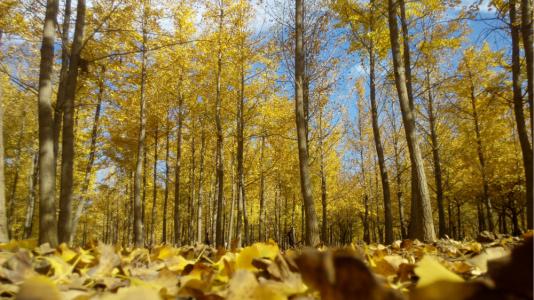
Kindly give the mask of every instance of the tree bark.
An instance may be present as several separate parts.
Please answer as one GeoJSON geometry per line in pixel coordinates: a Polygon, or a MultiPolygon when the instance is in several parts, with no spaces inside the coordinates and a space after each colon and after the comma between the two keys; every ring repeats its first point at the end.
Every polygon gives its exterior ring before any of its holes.
{"type": "Polygon", "coordinates": [[[170,130],[169,113],[167,110],[166,115],[167,118],[166,123],[166,132],[165,155],[165,183],[164,198],[163,209],[162,232],[162,236],[161,240],[162,244],[167,244],[167,211],[169,191],[169,182],[170,178],[169,171],[170,167],[169,163],[169,159],[170,147],[169,148],[170,130]]]}
{"type": "Polygon", "coordinates": [[[215,231],[216,239],[215,243],[218,248],[223,247],[223,223],[222,225],[223,217],[224,185],[224,178],[223,147],[224,139],[221,118],[221,83],[222,61],[222,33],[224,12],[222,7],[220,7],[219,16],[218,41],[217,60],[216,83],[216,93],[215,116],[217,140],[216,147],[216,164],[217,186],[217,205],[216,210],[217,214],[215,231]]]}
{"type": "MultiPolygon", "coordinates": [[[[4,154],[5,150],[4,145],[3,130],[4,116],[3,99],[1,93],[2,92],[0,89],[0,243],[4,243],[8,242],[9,238],[8,221],[6,211],[5,187],[4,166],[4,154]]],[[[2,33],[0,30],[0,41],[2,33]]]]}
{"type": "Polygon", "coordinates": [[[405,71],[402,65],[402,60],[399,42],[398,26],[396,17],[397,7],[398,3],[393,0],[388,0],[388,17],[390,33],[390,39],[394,68],[395,82],[398,94],[405,131],[410,155],[410,159],[416,171],[416,182],[418,193],[416,210],[412,212],[412,218],[410,234],[413,238],[417,238],[424,241],[435,241],[435,235],[432,217],[432,212],[424,167],[421,152],[417,140],[415,122],[415,112],[411,107],[407,89],[405,71]]]}
{"type": "Polygon", "coordinates": [[[183,113],[183,95],[181,77],[180,82],[178,100],[178,125],[176,139],[176,154],[175,177],[174,214],[173,222],[174,230],[174,239],[173,241],[175,245],[181,245],[181,223],[180,208],[181,200],[180,195],[181,187],[180,183],[181,175],[181,167],[182,145],[182,135],[183,113]]]}
{"type": "Polygon", "coordinates": [[[33,156],[32,163],[32,174],[29,179],[28,188],[28,195],[26,203],[26,213],[24,227],[24,233],[23,238],[28,239],[31,237],[33,224],[34,213],[36,194],[36,189],[39,171],[38,166],[38,162],[39,156],[37,151],[33,156]]]}
{"type": "Polygon", "coordinates": [[[60,243],[69,242],[71,237],[72,227],[72,206],[73,184],[73,176],[75,149],[74,142],[74,124],[75,96],[78,78],[78,70],[83,41],[85,21],[85,0],[78,0],[76,21],[73,41],[71,51],[68,75],[65,90],[65,97],[63,105],[62,153],[61,172],[61,177],[58,224],[58,238],[60,243]]]}
{"type": "MultiPolygon", "coordinates": [[[[378,114],[376,96],[375,69],[375,61],[374,44],[371,39],[368,51],[370,63],[370,73],[369,77],[370,81],[370,91],[371,113],[372,124],[375,147],[377,154],[379,167],[380,171],[384,206],[385,240],[386,245],[393,242],[393,225],[391,205],[391,197],[390,188],[387,170],[385,163],[384,151],[383,149],[378,121],[378,114]]],[[[372,31],[374,27],[372,24],[372,31]]],[[[373,1],[371,1],[372,6],[373,1]]]]}
{"type": "Polygon", "coordinates": [[[143,160],[145,156],[146,123],[146,102],[145,98],[146,72],[146,66],[147,52],[146,45],[148,37],[146,26],[147,26],[147,5],[146,1],[143,1],[142,32],[141,78],[140,97],[139,122],[138,147],[137,151],[136,166],[134,174],[133,210],[134,220],[133,228],[134,234],[134,246],[139,248],[144,247],[144,228],[142,212],[141,190],[143,171],[143,160]]]}
{"type": "Polygon", "coordinates": [[[205,129],[202,123],[201,140],[200,159],[199,174],[198,191],[197,214],[197,243],[203,243],[202,221],[202,217],[203,199],[204,195],[203,188],[204,179],[203,181],[204,166],[205,144],[205,129]]]}
{"type": "Polygon", "coordinates": [[[264,159],[265,137],[266,136],[262,136],[260,146],[260,188],[259,186],[260,199],[259,216],[258,220],[259,240],[261,242],[265,241],[266,237],[265,235],[266,227],[266,223],[265,225],[266,220],[265,199],[265,182],[264,165],[263,167],[264,159]]]}
{"type": "Polygon", "coordinates": [[[153,188],[152,190],[153,194],[151,215],[150,232],[150,245],[154,245],[155,231],[156,218],[157,198],[157,173],[158,151],[158,126],[157,122],[155,126],[154,143],[154,151],[153,174],[153,188]]]}
{"type": "Polygon", "coordinates": [[[295,21],[296,25],[295,50],[295,101],[296,123],[298,146],[301,193],[303,198],[305,214],[305,244],[309,246],[314,246],[318,244],[320,240],[315,207],[313,199],[309,165],[308,160],[308,152],[306,140],[306,118],[303,105],[304,80],[305,56],[303,44],[303,0],[296,0],[296,8],[295,21]]]}
{"type": "Polygon", "coordinates": [[[16,151],[14,162],[14,166],[15,172],[13,178],[12,186],[9,199],[8,212],[8,219],[7,223],[9,224],[8,229],[8,234],[10,239],[15,239],[13,227],[15,226],[16,222],[15,213],[16,201],[15,199],[17,191],[17,187],[19,179],[20,164],[22,148],[22,142],[23,140],[26,121],[26,111],[24,107],[20,118],[21,122],[20,129],[18,135],[17,143],[15,151],[16,151]]]}
{"type": "MultiPolygon", "coordinates": [[[[521,92],[520,71],[521,65],[520,61],[519,34],[520,30],[516,14],[516,0],[510,0],[510,17],[512,40],[512,67],[513,87],[514,113],[516,121],[517,131],[522,151],[526,182],[527,228],[532,230],[533,226],[533,158],[532,147],[529,141],[524,114],[523,101],[521,92]]],[[[532,7],[531,0],[523,0],[522,3],[523,42],[525,46],[525,53],[527,72],[527,89],[528,99],[531,116],[531,127],[532,125],[532,109],[534,93],[533,80],[533,35],[534,33],[532,15],[532,7]]]]}
{"type": "Polygon", "coordinates": [[[436,119],[434,109],[434,100],[431,88],[430,75],[429,70],[426,75],[428,94],[428,113],[432,151],[434,173],[436,188],[436,197],[438,209],[439,225],[439,237],[444,238],[448,234],[446,226],[444,202],[443,199],[443,186],[442,182],[441,161],[440,157],[439,148],[438,138],[436,130],[436,119]]]}
{"type": "Polygon", "coordinates": [[[71,0],[66,0],[65,3],[64,14],[61,39],[62,43],[61,58],[62,65],[61,66],[58,90],[54,114],[54,157],[58,158],[59,138],[61,131],[63,109],[63,105],[65,101],[66,85],[69,69],[69,62],[70,58],[68,46],[71,14],[71,0]]]}
{"type": "MultiPolygon", "coordinates": [[[[53,117],[52,119],[53,108],[51,104],[52,88],[53,90],[51,77],[53,70],[54,51],[55,29],[57,25],[56,19],[58,8],[58,0],[47,0],[45,17],[44,22],[39,79],[38,107],[39,123],[39,167],[40,171],[39,182],[40,203],[39,210],[39,244],[48,243],[54,248],[58,243],[55,198],[56,164],[54,150],[53,117]]],[[[2,203],[4,200],[0,198],[0,207],[3,207],[2,203]]]]}
{"type": "MultiPolygon", "coordinates": [[[[527,90],[529,107],[531,132],[531,138],[533,138],[534,124],[534,118],[533,114],[534,108],[534,51],[534,13],[532,0],[521,0],[521,14],[522,18],[521,25],[521,29],[523,40],[527,73],[527,90]]],[[[532,187],[531,185],[529,198],[527,199],[529,204],[527,208],[527,214],[530,219],[528,228],[532,230],[532,219],[533,215],[532,210],[533,205],[532,204],[532,187]]],[[[527,188],[527,195],[528,193],[528,186],[527,188]]]]}

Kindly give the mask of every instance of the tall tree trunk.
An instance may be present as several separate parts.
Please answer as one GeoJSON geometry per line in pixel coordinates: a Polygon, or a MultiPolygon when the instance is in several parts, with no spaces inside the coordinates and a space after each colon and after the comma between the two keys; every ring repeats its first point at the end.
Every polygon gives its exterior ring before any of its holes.
{"type": "Polygon", "coordinates": [[[169,171],[170,167],[169,162],[169,157],[170,149],[169,145],[170,133],[169,110],[166,113],[166,132],[165,155],[165,184],[164,197],[163,210],[162,215],[163,213],[162,228],[162,236],[161,240],[162,244],[167,244],[167,211],[169,191],[169,182],[170,178],[169,171]]]}
{"type": "Polygon", "coordinates": [[[154,151],[153,174],[153,190],[152,188],[153,195],[152,204],[150,230],[150,245],[154,245],[155,229],[156,220],[157,200],[157,173],[158,151],[158,126],[157,122],[155,126],[154,145],[154,151]]]}
{"type": "MultiPolygon", "coordinates": [[[[377,154],[381,178],[382,189],[383,193],[384,211],[385,235],[385,243],[389,244],[393,242],[393,222],[392,218],[390,188],[387,170],[385,163],[384,151],[383,149],[378,121],[378,113],[376,99],[375,70],[375,61],[374,44],[372,40],[371,40],[369,48],[370,70],[370,91],[371,115],[375,147],[377,154]]],[[[372,6],[373,1],[371,1],[372,6]]]]}
{"type": "Polygon", "coordinates": [[[244,225],[245,243],[248,243],[248,221],[245,217],[246,215],[246,211],[244,203],[245,202],[244,179],[244,168],[243,164],[244,148],[244,115],[245,81],[244,58],[243,51],[244,45],[244,41],[242,41],[241,48],[240,84],[240,86],[237,108],[237,149],[236,153],[237,167],[237,204],[238,208],[237,217],[237,223],[236,232],[237,246],[240,247],[242,243],[242,225],[244,225]]]}
{"type": "Polygon", "coordinates": [[[484,155],[483,148],[480,125],[477,106],[476,102],[475,89],[471,73],[469,73],[469,79],[471,92],[470,93],[471,106],[472,110],[472,114],[475,130],[475,134],[477,149],[477,153],[480,166],[483,188],[483,194],[482,203],[486,209],[486,213],[485,218],[483,212],[480,214],[482,218],[481,221],[485,227],[486,222],[489,230],[493,232],[494,226],[491,200],[489,194],[489,184],[487,172],[486,167],[486,159],[484,155]]]}
{"type": "MultiPolygon", "coordinates": [[[[8,221],[6,211],[5,186],[4,167],[4,151],[5,153],[3,134],[4,113],[2,93],[0,89],[0,243],[8,242],[9,238],[8,221]]],[[[0,41],[1,39],[2,31],[0,31],[0,41]]]]}
{"type": "Polygon", "coordinates": [[[227,240],[229,243],[227,246],[231,247],[231,245],[233,242],[234,226],[235,218],[235,214],[236,192],[236,186],[237,186],[235,178],[235,163],[233,158],[233,154],[232,153],[231,170],[231,195],[230,216],[230,220],[229,220],[227,240]]]}
{"type": "Polygon", "coordinates": [[[424,241],[431,241],[435,240],[435,235],[432,217],[432,212],[427,183],[423,162],[416,135],[415,117],[415,113],[410,104],[406,82],[405,71],[402,65],[402,60],[399,42],[398,26],[396,17],[397,7],[398,3],[393,0],[388,0],[388,19],[389,23],[391,47],[394,67],[395,82],[398,94],[408,147],[410,155],[410,159],[416,171],[416,182],[418,194],[417,201],[416,210],[412,212],[412,218],[410,234],[413,238],[417,238],[424,241]]]}
{"type": "Polygon", "coordinates": [[[194,213],[195,207],[194,202],[196,195],[195,196],[196,186],[195,180],[196,168],[196,142],[194,132],[195,134],[195,123],[193,118],[191,121],[190,135],[191,137],[191,152],[190,175],[190,187],[189,212],[189,216],[188,233],[189,231],[188,243],[192,244],[195,238],[194,221],[194,213]]]}
{"type": "MultiPolygon", "coordinates": [[[[532,0],[521,0],[521,14],[522,18],[521,25],[521,29],[523,40],[527,73],[527,88],[529,108],[530,115],[531,137],[533,137],[534,125],[534,72],[534,13],[532,0]]],[[[532,184],[530,188],[530,193],[528,196],[528,185],[527,188],[527,200],[530,201],[527,207],[527,214],[530,219],[528,228],[532,230],[532,219],[533,215],[532,210],[533,205],[532,204],[532,184]]]]}
{"type": "Polygon", "coordinates": [[[203,243],[202,220],[202,213],[204,194],[203,190],[203,186],[204,180],[203,181],[204,166],[205,144],[205,130],[203,124],[201,124],[202,128],[201,135],[200,163],[198,189],[197,215],[197,243],[203,243]]]}
{"type": "MultiPolygon", "coordinates": [[[[531,230],[533,227],[533,171],[533,155],[527,132],[524,114],[523,99],[521,92],[520,71],[521,65],[519,44],[520,46],[520,27],[518,23],[516,8],[516,0],[510,0],[510,18],[512,41],[512,76],[514,111],[516,121],[517,131],[521,147],[526,180],[527,226],[531,230]]],[[[532,55],[533,31],[532,8],[532,4],[522,3],[523,22],[524,26],[523,31],[523,41],[525,45],[525,52],[527,72],[527,85],[529,102],[529,106],[532,114],[533,81],[533,68],[532,55]],[[530,20],[530,24],[526,23],[530,20]],[[530,43],[527,47],[526,43],[530,43]]]]}
{"type": "Polygon", "coordinates": [[[265,181],[264,160],[265,136],[261,136],[260,149],[260,185],[259,189],[260,197],[260,204],[258,224],[259,237],[259,241],[262,242],[267,239],[266,232],[267,225],[266,222],[266,215],[265,192],[265,181]]]}
{"type": "Polygon", "coordinates": [[[223,223],[222,225],[223,217],[224,185],[224,178],[223,145],[224,140],[221,118],[221,83],[222,61],[222,33],[224,12],[222,6],[219,9],[219,17],[217,61],[216,82],[216,92],[215,115],[216,128],[217,132],[216,155],[217,194],[217,204],[216,211],[217,213],[215,233],[216,237],[216,247],[223,247],[223,223]]]}
{"type": "Polygon", "coordinates": [[[308,160],[308,152],[306,140],[306,118],[303,104],[305,57],[303,42],[303,26],[304,0],[296,0],[295,23],[296,23],[295,48],[295,102],[296,122],[299,158],[300,179],[301,191],[304,203],[306,224],[305,229],[305,244],[309,246],[314,246],[318,244],[320,240],[315,207],[313,199],[309,165],[308,160]]]}
{"type": "Polygon", "coordinates": [[[92,129],[91,134],[90,146],[88,162],[87,163],[79,201],[72,223],[72,229],[70,239],[71,245],[76,235],[79,220],[89,202],[89,199],[86,195],[89,189],[90,182],[96,153],[96,146],[98,135],[99,126],[100,120],[101,109],[105,87],[104,82],[104,77],[105,69],[106,68],[102,67],[102,77],[99,81],[99,88],[92,129]]]}
{"type": "Polygon", "coordinates": [[[436,198],[438,207],[439,227],[439,237],[444,238],[448,234],[446,226],[444,202],[443,199],[443,188],[442,179],[441,164],[438,139],[436,129],[436,119],[434,109],[434,100],[431,88],[430,75],[430,71],[427,71],[426,78],[427,82],[428,96],[428,108],[431,144],[432,146],[432,152],[434,173],[436,188],[436,198]]]}
{"type": "Polygon", "coordinates": [[[141,75],[140,100],[139,120],[140,124],[138,139],[138,145],[135,171],[134,176],[133,208],[134,222],[133,226],[134,236],[134,247],[144,247],[144,226],[142,212],[141,190],[143,171],[143,161],[145,154],[146,124],[146,99],[145,101],[146,69],[147,51],[146,46],[148,35],[146,27],[147,26],[148,10],[146,1],[143,1],[142,40],[141,75]]]}
{"type": "Polygon", "coordinates": [[[17,187],[19,179],[20,162],[21,158],[22,146],[22,141],[24,136],[26,112],[25,108],[24,108],[21,115],[21,124],[20,129],[18,135],[17,143],[15,151],[14,168],[15,169],[12,186],[9,199],[8,212],[8,219],[7,223],[9,224],[8,229],[9,239],[15,239],[14,233],[13,229],[16,223],[15,213],[16,201],[15,199],[17,191],[17,187]]]}
{"type": "Polygon", "coordinates": [[[29,179],[28,188],[28,194],[26,208],[26,213],[24,227],[24,233],[23,238],[26,239],[30,238],[32,234],[33,221],[36,195],[37,190],[36,189],[39,171],[38,166],[39,152],[38,154],[37,150],[33,156],[32,163],[32,173],[29,179]]]}
{"type": "Polygon", "coordinates": [[[53,128],[54,134],[54,157],[58,158],[59,138],[61,130],[63,107],[65,101],[66,87],[69,69],[69,62],[70,58],[68,46],[71,14],[71,0],[66,0],[65,3],[61,40],[62,44],[61,51],[61,61],[62,63],[60,73],[59,83],[56,102],[54,113],[54,124],[53,128]]]}
{"type": "Polygon", "coordinates": [[[173,224],[174,230],[174,234],[173,241],[174,245],[181,245],[181,223],[180,208],[181,200],[180,196],[181,188],[180,182],[181,176],[181,166],[182,144],[182,135],[183,113],[183,101],[182,78],[180,78],[178,101],[178,114],[177,119],[178,125],[176,137],[176,153],[175,176],[175,184],[174,205],[173,224]]]}
{"type": "Polygon", "coordinates": [[[78,70],[83,41],[85,21],[85,0],[78,0],[76,21],[73,41],[71,51],[68,76],[65,89],[65,100],[63,104],[62,154],[60,197],[59,203],[60,207],[58,219],[58,238],[60,243],[69,242],[71,237],[72,229],[72,206],[73,184],[73,176],[75,149],[74,140],[74,122],[75,96],[78,78],[78,70]]]}
{"type": "Polygon", "coordinates": [[[324,136],[323,119],[322,121],[323,113],[323,109],[320,105],[319,118],[319,140],[318,138],[319,146],[319,151],[320,167],[321,189],[321,195],[322,213],[321,236],[321,240],[323,243],[327,243],[327,227],[328,223],[327,210],[327,187],[325,169],[324,146],[324,136]]]}
{"type": "Polygon", "coordinates": [[[404,205],[402,196],[403,196],[402,188],[401,171],[400,157],[399,142],[397,134],[396,120],[396,116],[395,111],[393,105],[393,101],[391,101],[391,110],[392,114],[391,123],[393,131],[392,135],[393,139],[394,160],[396,175],[395,173],[396,185],[396,190],[398,207],[399,217],[399,222],[401,237],[402,239],[406,239],[408,237],[407,235],[405,223],[404,218],[404,205]]]}
{"type": "MultiPolygon", "coordinates": [[[[39,168],[40,172],[39,181],[40,204],[39,211],[39,244],[48,243],[53,247],[58,243],[55,199],[56,163],[54,153],[54,145],[53,122],[52,114],[53,110],[51,103],[52,89],[52,83],[51,79],[53,70],[55,31],[57,24],[56,19],[58,8],[58,0],[47,0],[45,17],[44,22],[39,79],[38,111],[39,119],[39,168]]],[[[5,200],[0,194],[0,216],[2,208],[5,207],[5,200]]],[[[4,226],[0,223],[0,230],[4,226]]]]}

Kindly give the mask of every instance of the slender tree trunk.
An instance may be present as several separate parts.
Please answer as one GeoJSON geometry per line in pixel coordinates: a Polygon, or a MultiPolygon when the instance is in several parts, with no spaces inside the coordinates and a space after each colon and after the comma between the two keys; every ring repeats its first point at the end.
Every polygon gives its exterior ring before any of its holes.
{"type": "MultiPolygon", "coordinates": [[[[244,148],[244,115],[245,81],[244,58],[243,54],[241,54],[240,83],[240,87],[237,108],[237,149],[236,153],[237,167],[237,204],[238,208],[237,217],[237,223],[236,232],[237,246],[240,247],[242,243],[242,225],[244,225],[245,239],[246,244],[248,241],[248,220],[246,220],[245,200],[244,181],[244,168],[243,164],[244,148]]],[[[243,52],[244,44],[243,40],[240,51],[243,52]]]]}
{"type": "Polygon", "coordinates": [[[439,237],[442,238],[448,234],[446,226],[444,202],[443,199],[443,188],[442,181],[441,162],[439,150],[439,146],[437,134],[436,129],[436,119],[434,109],[434,100],[431,88],[430,76],[430,72],[428,70],[426,75],[428,94],[428,108],[431,144],[432,146],[432,152],[434,173],[436,188],[436,197],[438,209],[439,225],[439,237]]]}
{"type": "Polygon", "coordinates": [[[133,210],[134,218],[133,230],[134,232],[134,247],[144,247],[144,228],[142,212],[141,190],[143,171],[143,161],[145,154],[146,124],[146,102],[145,98],[146,72],[146,64],[147,54],[146,45],[148,37],[146,26],[147,26],[148,10],[146,1],[143,1],[142,40],[141,74],[140,101],[139,119],[140,125],[138,139],[138,145],[135,171],[134,176],[133,210]]]}
{"type": "Polygon", "coordinates": [[[397,130],[395,120],[396,120],[395,111],[393,107],[393,100],[391,103],[392,105],[391,110],[392,114],[391,123],[393,131],[393,139],[394,161],[396,173],[395,175],[396,183],[396,190],[399,214],[399,222],[401,237],[402,239],[406,239],[408,237],[407,235],[405,223],[404,218],[404,208],[402,188],[401,171],[400,156],[399,143],[397,135],[397,130]]]}
{"type": "Polygon", "coordinates": [[[199,244],[203,242],[202,221],[202,212],[204,195],[203,188],[203,183],[204,183],[203,179],[205,147],[205,131],[202,123],[201,140],[200,159],[199,174],[198,191],[197,214],[197,241],[199,244]]]}
{"type": "MultiPolygon", "coordinates": [[[[39,182],[40,203],[39,212],[39,244],[48,243],[53,247],[58,243],[55,199],[56,163],[54,153],[53,119],[52,117],[53,109],[51,105],[52,88],[52,79],[54,52],[55,31],[57,24],[56,19],[58,8],[58,0],[47,0],[42,42],[39,81],[38,111],[39,119],[39,167],[40,171],[39,182]]],[[[0,216],[6,214],[1,211],[5,206],[5,200],[0,194],[0,216]]],[[[0,229],[7,228],[0,224],[0,229]]]]}
{"type": "Polygon", "coordinates": [[[166,123],[166,132],[165,155],[165,186],[164,197],[163,210],[162,215],[163,213],[162,228],[162,244],[167,244],[167,211],[169,191],[169,183],[170,177],[169,173],[170,169],[169,160],[170,146],[169,148],[170,130],[169,117],[169,113],[167,110],[166,115],[167,118],[166,123]]]}
{"type": "Polygon", "coordinates": [[[53,129],[54,133],[54,157],[58,158],[59,138],[61,131],[63,108],[66,92],[66,86],[69,69],[69,62],[70,58],[68,46],[71,14],[71,0],[66,0],[65,3],[64,14],[61,39],[62,43],[61,58],[62,65],[61,66],[58,90],[54,114],[54,125],[53,129]]]}
{"type": "Polygon", "coordinates": [[[24,136],[26,112],[25,107],[22,112],[21,119],[21,125],[19,130],[17,143],[15,151],[14,168],[15,170],[9,199],[8,212],[8,219],[7,223],[9,224],[8,229],[9,239],[15,239],[14,233],[13,229],[16,223],[15,212],[17,187],[19,179],[20,162],[21,158],[22,146],[22,141],[24,136]]]}
{"type": "Polygon", "coordinates": [[[311,179],[308,158],[308,152],[306,140],[306,118],[303,105],[304,80],[305,58],[303,43],[303,22],[304,0],[296,0],[296,16],[295,65],[295,102],[296,122],[299,158],[300,180],[301,189],[305,210],[306,227],[305,230],[305,244],[309,246],[314,246],[318,244],[320,240],[316,213],[312,193],[311,179]]]}
{"type": "Polygon", "coordinates": [[[173,241],[175,245],[181,245],[181,219],[180,212],[181,196],[180,198],[181,186],[180,182],[181,176],[181,167],[182,145],[182,136],[183,114],[183,101],[182,78],[180,78],[178,101],[178,114],[177,119],[178,125],[176,137],[176,154],[175,177],[175,183],[174,206],[174,221],[173,225],[174,229],[174,239],[173,241]]]}
{"type": "Polygon", "coordinates": [[[91,136],[89,155],[88,161],[85,172],[84,179],[82,186],[80,198],[72,223],[72,230],[70,238],[71,245],[76,236],[79,220],[89,202],[89,199],[86,195],[89,189],[90,182],[96,153],[96,146],[98,135],[102,102],[105,88],[104,83],[104,66],[103,68],[102,77],[99,82],[99,89],[95,111],[91,136]]]}
{"type": "Polygon", "coordinates": [[[267,224],[266,224],[265,189],[265,182],[264,159],[265,136],[261,136],[260,153],[260,185],[259,189],[260,197],[260,204],[258,224],[259,237],[259,241],[262,242],[266,240],[267,236],[265,235],[267,224]]]}
{"type": "Polygon", "coordinates": [[[371,41],[369,49],[370,69],[370,91],[371,115],[375,147],[377,154],[380,172],[383,195],[384,209],[385,233],[385,243],[389,244],[393,242],[393,221],[391,207],[391,199],[390,188],[387,170],[385,163],[384,151],[383,149],[378,121],[378,113],[376,99],[375,70],[375,57],[373,40],[371,41]]]}
{"type": "Polygon", "coordinates": [[[484,223],[484,228],[487,222],[489,231],[494,231],[494,226],[492,208],[491,200],[489,194],[489,184],[486,167],[486,159],[484,155],[481,134],[480,123],[478,115],[478,110],[476,102],[475,89],[471,74],[469,72],[471,93],[470,97],[472,110],[472,114],[475,130],[475,134],[477,149],[477,153],[479,161],[482,180],[483,188],[483,197],[482,202],[486,209],[486,217],[482,211],[481,216],[481,222],[484,223]]]}
{"type": "MultiPolygon", "coordinates": [[[[4,115],[3,101],[2,94],[0,89],[0,243],[8,242],[9,238],[8,220],[6,212],[5,186],[4,167],[4,154],[5,150],[4,145],[3,131],[4,115]]],[[[2,33],[0,30],[0,41],[2,33]]],[[[11,201],[14,202],[13,198],[11,201]]]]}
{"type": "Polygon", "coordinates": [[[60,207],[58,219],[58,238],[60,243],[69,242],[71,237],[72,229],[72,207],[74,158],[75,154],[74,135],[74,122],[75,96],[78,78],[78,70],[83,41],[85,21],[85,0],[78,0],[76,21],[73,41],[71,51],[68,75],[65,89],[65,97],[63,105],[62,153],[61,174],[60,199],[59,202],[60,207]]]}
{"type": "MultiPolygon", "coordinates": [[[[514,110],[518,135],[521,147],[526,180],[527,225],[529,229],[533,229],[533,179],[533,158],[532,147],[529,140],[524,114],[523,99],[522,95],[520,78],[521,74],[520,49],[520,27],[518,23],[516,8],[516,0],[510,0],[510,17],[512,41],[512,78],[514,110]]],[[[524,25],[523,35],[525,47],[527,74],[527,85],[529,102],[529,106],[532,112],[533,83],[532,80],[533,73],[532,54],[533,40],[531,4],[523,3],[522,7],[523,11],[523,19],[524,25]],[[526,24],[530,17],[530,25],[526,24]],[[530,45],[525,45],[530,42],[530,45]]]]}
{"type": "Polygon", "coordinates": [[[427,183],[423,162],[416,135],[415,118],[415,113],[410,104],[406,82],[405,71],[402,67],[402,60],[399,42],[398,26],[396,17],[397,7],[398,4],[392,0],[388,0],[388,15],[390,34],[391,47],[394,67],[395,82],[398,94],[407,141],[410,155],[410,159],[416,171],[416,181],[418,193],[416,210],[412,212],[412,218],[410,234],[413,238],[417,238],[424,241],[431,241],[435,240],[435,235],[432,217],[432,212],[427,183]]]}
{"type": "Polygon", "coordinates": [[[195,194],[196,188],[195,178],[196,172],[196,151],[195,128],[195,123],[193,118],[191,121],[191,127],[190,131],[191,139],[191,152],[190,175],[190,190],[189,209],[190,207],[189,214],[189,236],[188,240],[189,244],[193,243],[195,239],[194,234],[195,236],[194,224],[195,220],[194,213],[195,208],[194,201],[196,197],[196,192],[195,194]]]}
{"type": "Polygon", "coordinates": [[[28,188],[28,193],[26,209],[26,213],[24,227],[24,234],[23,238],[26,239],[30,238],[32,234],[33,221],[36,195],[37,190],[36,189],[39,171],[38,166],[38,162],[39,156],[37,151],[33,156],[32,163],[32,174],[29,179],[28,188]]]}
{"type": "Polygon", "coordinates": [[[153,174],[153,195],[152,204],[150,230],[150,245],[154,245],[155,228],[156,220],[157,198],[157,173],[158,151],[158,126],[157,122],[155,126],[154,145],[154,151],[153,174]]]}
{"type": "Polygon", "coordinates": [[[216,237],[216,247],[220,248],[224,246],[223,239],[223,212],[224,190],[224,176],[223,147],[224,140],[221,118],[221,83],[222,61],[222,35],[224,11],[221,5],[219,13],[219,17],[217,61],[216,82],[216,92],[215,115],[215,119],[217,132],[216,155],[217,194],[217,204],[216,211],[217,213],[215,233],[216,237]]]}
{"type": "Polygon", "coordinates": [[[321,236],[321,240],[323,243],[327,243],[327,227],[328,223],[327,212],[327,187],[325,169],[324,146],[323,140],[324,138],[324,134],[322,116],[323,113],[321,105],[319,113],[319,148],[320,169],[321,187],[321,195],[322,213],[321,236]]]}
{"type": "Polygon", "coordinates": [[[233,157],[233,153],[232,155],[231,170],[231,198],[230,213],[230,217],[228,229],[227,241],[229,242],[228,246],[231,247],[232,240],[233,240],[235,216],[235,212],[236,192],[236,185],[235,174],[235,165],[233,157]]]}
{"type": "MultiPolygon", "coordinates": [[[[522,20],[521,29],[523,40],[527,73],[527,90],[529,107],[531,132],[531,138],[533,138],[534,124],[534,118],[533,114],[534,108],[534,51],[534,13],[532,0],[521,0],[521,12],[522,20]]],[[[530,201],[527,207],[527,215],[529,216],[530,220],[527,227],[532,230],[532,219],[533,215],[532,210],[533,205],[532,202],[533,195],[532,194],[532,185],[530,188],[530,193],[527,200],[530,201]]],[[[527,195],[528,193],[528,185],[527,187],[527,195]]]]}

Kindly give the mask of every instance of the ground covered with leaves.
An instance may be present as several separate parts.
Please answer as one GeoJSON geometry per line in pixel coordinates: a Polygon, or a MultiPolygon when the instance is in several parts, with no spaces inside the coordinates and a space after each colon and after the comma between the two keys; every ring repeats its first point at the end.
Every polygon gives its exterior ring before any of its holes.
{"type": "Polygon", "coordinates": [[[95,242],[85,248],[62,245],[54,249],[46,244],[37,247],[34,241],[14,241],[0,246],[0,299],[148,299],[377,299],[532,299],[532,246],[532,233],[521,237],[503,237],[487,240],[483,243],[468,241],[440,240],[431,244],[408,240],[396,242],[389,246],[356,244],[343,248],[293,249],[281,251],[275,242],[257,243],[245,248],[232,251],[219,250],[203,245],[176,248],[164,245],[150,249],[130,249],[95,242]]]}

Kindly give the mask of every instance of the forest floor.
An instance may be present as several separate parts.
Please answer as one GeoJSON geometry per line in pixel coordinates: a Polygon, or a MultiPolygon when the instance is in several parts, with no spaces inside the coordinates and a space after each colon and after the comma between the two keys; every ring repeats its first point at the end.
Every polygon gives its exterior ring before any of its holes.
{"type": "Polygon", "coordinates": [[[440,240],[431,244],[408,240],[395,242],[388,246],[378,244],[364,245],[353,245],[343,248],[291,249],[283,251],[273,242],[257,243],[239,250],[227,251],[201,245],[176,248],[164,244],[150,249],[129,249],[95,242],[85,248],[77,247],[71,248],[63,244],[54,249],[46,244],[36,247],[34,240],[16,241],[0,245],[0,298],[56,300],[61,299],[244,299],[446,299],[532,299],[532,253],[533,241],[531,232],[521,237],[503,237],[486,240],[482,243],[471,241],[440,240]]]}

